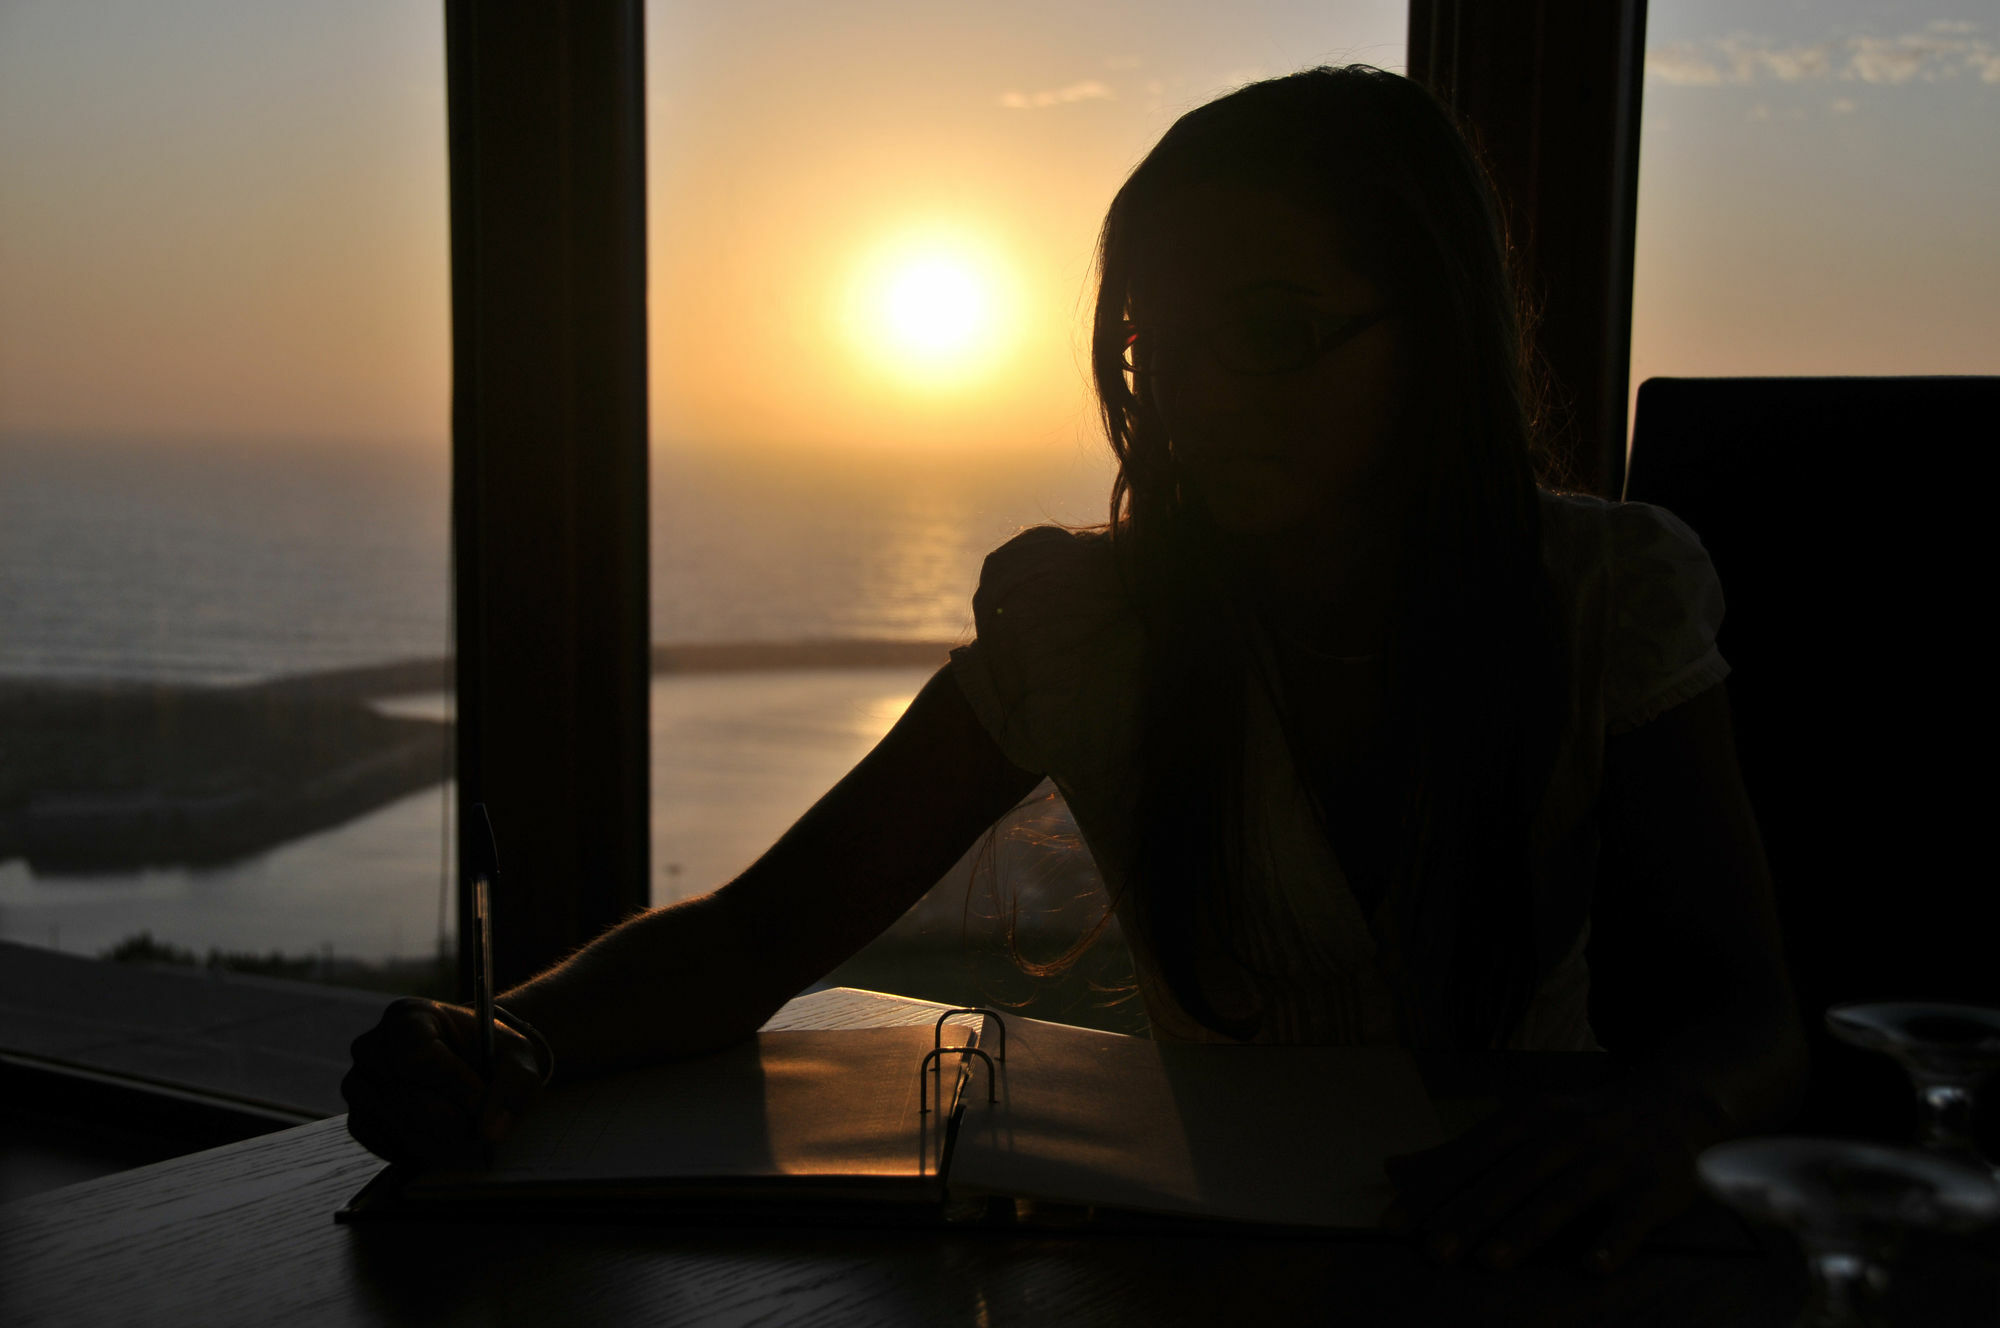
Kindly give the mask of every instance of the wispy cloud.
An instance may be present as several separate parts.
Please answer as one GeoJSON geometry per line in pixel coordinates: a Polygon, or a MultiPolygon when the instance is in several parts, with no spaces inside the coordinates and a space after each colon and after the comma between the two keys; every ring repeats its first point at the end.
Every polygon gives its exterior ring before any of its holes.
{"type": "Polygon", "coordinates": [[[1011,109],[1042,109],[1088,101],[1116,99],[1113,90],[1103,82],[1092,79],[1078,82],[1059,88],[1026,92],[1010,89],[999,96],[999,105],[1011,109]]]}
{"type": "Polygon", "coordinates": [[[2000,83],[2000,51],[1977,34],[1979,26],[1964,20],[1934,21],[1921,30],[1892,37],[1857,36],[1806,44],[1781,45],[1760,37],[1740,33],[1703,42],[1680,42],[1648,50],[1645,63],[1647,76],[1672,86],[1752,85],[1767,80],[1797,84],[1828,79],[1895,85],[1917,80],[1935,82],[1967,73],[1987,83],[2000,83]]]}
{"type": "Polygon", "coordinates": [[[1832,69],[1832,52],[1826,43],[1778,48],[1755,48],[1739,42],[1732,53],[1739,67],[1767,72],[1780,81],[1789,83],[1825,77],[1832,69]]]}
{"type": "Polygon", "coordinates": [[[1825,77],[1832,71],[1833,51],[1831,43],[1785,46],[1771,45],[1756,37],[1735,35],[1702,43],[1678,43],[1647,52],[1645,73],[1666,83],[1683,86],[1748,85],[1768,76],[1787,83],[1825,77]]]}
{"type": "Polygon", "coordinates": [[[1851,55],[1843,76],[1875,84],[1902,84],[1918,78],[1933,81],[1954,75],[1965,62],[1963,57],[1975,39],[1932,33],[1912,33],[1893,38],[1858,37],[1850,40],[1851,55]]]}
{"type": "Polygon", "coordinates": [[[1648,77],[1676,86],[1719,86],[1724,80],[1723,70],[1714,60],[1710,59],[1699,44],[1685,42],[1647,50],[1645,57],[1645,72],[1648,77]]]}

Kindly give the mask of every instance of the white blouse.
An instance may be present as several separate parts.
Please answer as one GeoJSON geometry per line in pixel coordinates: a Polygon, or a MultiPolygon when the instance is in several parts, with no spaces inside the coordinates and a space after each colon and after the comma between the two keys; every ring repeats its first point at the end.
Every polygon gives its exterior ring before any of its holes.
{"type": "MultiPolygon", "coordinates": [[[[1724,606],[1711,563],[1691,529],[1661,508],[1544,492],[1542,505],[1544,560],[1562,608],[1574,690],[1570,715],[1545,798],[1533,826],[1534,935],[1541,986],[1506,1046],[1537,1050],[1592,1050],[1585,950],[1599,845],[1596,818],[1606,736],[1632,729],[1721,681],[1729,671],[1713,644],[1724,606]]],[[[1143,658],[1142,630],[1104,537],[1044,526],[1028,529],[988,556],[973,602],[977,639],[953,653],[954,676],[984,726],[1012,763],[1053,780],[1111,891],[1118,897],[1133,841],[1143,658]]],[[[1398,1045],[1394,975],[1401,953],[1386,905],[1365,916],[1323,831],[1269,699],[1253,687],[1246,736],[1245,956],[1262,972],[1283,974],[1284,997],[1266,1005],[1256,1041],[1350,1045],[1398,1045]]],[[[1223,1040],[1180,1008],[1120,906],[1154,1037],[1198,1041],[1223,1040]]]]}

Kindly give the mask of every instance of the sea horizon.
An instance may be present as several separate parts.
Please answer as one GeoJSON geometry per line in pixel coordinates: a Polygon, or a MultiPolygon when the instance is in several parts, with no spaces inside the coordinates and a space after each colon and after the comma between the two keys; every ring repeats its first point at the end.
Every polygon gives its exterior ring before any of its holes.
{"type": "MultiPolygon", "coordinates": [[[[42,439],[15,434],[0,439],[0,677],[238,683],[331,669],[449,657],[449,479],[446,457],[436,452],[334,442],[258,450],[235,440],[210,444],[42,439]]],[[[940,456],[933,465],[899,452],[857,457],[795,451],[733,455],[726,447],[659,447],[652,454],[650,570],[653,642],[660,646],[841,640],[962,641],[971,634],[970,600],[984,555],[1028,524],[1101,522],[1109,474],[1079,451],[1039,456],[940,456]]]]}

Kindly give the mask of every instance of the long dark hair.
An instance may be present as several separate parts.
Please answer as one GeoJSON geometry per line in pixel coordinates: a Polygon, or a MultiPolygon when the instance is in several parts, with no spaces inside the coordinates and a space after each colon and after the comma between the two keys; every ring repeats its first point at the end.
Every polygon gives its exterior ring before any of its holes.
{"type": "Polygon", "coordinates": [[[1236,882],[1244,872],[1244,705],[1257,663],[1244,641],[1214,530],[1184,494],[1163,422],[1125,374],[1125,323],[1163,223],[1190,189],[1219,186],[1274,192],[1337,225],[1348,259],[1393,302],[1412,366],[1393,467],[1406,518],[1386,660],[1404,796],[1393,898],[1408,974],[1399,1003],[1405,1039],[1418,1046],[1487,1047],[1505,1042],[1535,991],[1529,827],[1549,773],[1563,704],[1554,615],[1541,562],[1535,413],[1524,325],[1498,210],[1483,168],[1448,114],[1421,86],[1372,67],[1319,68],[1250,85],[1184,115],[1125,181],[1102,226],[1091,363],[1116,466],[1109,532],[1147,628],[1147,673],[1137,847],[1126,876],[1136,922],[1164,978],[1188,1014],[1228,1036],[1254,1036],[1259,1019],[1220,1016],[1196,975],[1206,958],[1231,957],[1246,970],[1236,882]]]}

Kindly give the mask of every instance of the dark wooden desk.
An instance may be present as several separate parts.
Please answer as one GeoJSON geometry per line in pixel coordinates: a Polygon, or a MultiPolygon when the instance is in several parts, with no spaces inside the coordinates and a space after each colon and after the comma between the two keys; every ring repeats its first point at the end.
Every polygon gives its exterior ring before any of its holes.
{"type": "MultiPolygon", "coordinates": [[[[506,1225],[354,1228],[335,1225],[332,1215],[381,1165],[350,1140],[339,1117],[0,1206],[0,1323],[374,1324],[711,1323],[802,1324],[1185,1324],[1278,1322],[1778,1325],[1788,1321],[1799,1292],[1792,1260],[1782,1251],[1733,1255],[1649,1249],[1613,1279],[1592,1279],[1563,1264],[1532,1265],[1505,1275],[1431,1267],[1405,1245],[1387,1240],[1275,1240],[1246,1236],[1123,1237],[872,1231],[506,1225]]],[[[928,1020],[933,1005],[837,989],[793,1001],[773,1027],[831,1027],[928,1020]]],[[[1447,1086],[1439,1103],[1446,1118],[1478,1109],[1447,1086]]]]}

